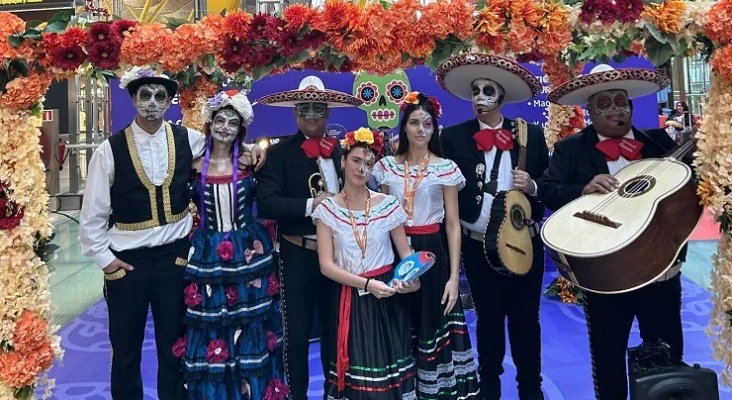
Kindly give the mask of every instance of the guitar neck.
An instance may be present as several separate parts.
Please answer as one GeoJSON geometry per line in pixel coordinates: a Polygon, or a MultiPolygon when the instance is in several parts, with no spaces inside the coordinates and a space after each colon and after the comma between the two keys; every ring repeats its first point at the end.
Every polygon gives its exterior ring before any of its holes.
{"type": "Polygon", "coordinates": [[[519,150],[518,161],[518,166],[517,166],[519,170],[525,171],[526,157],[526,147],[524,146],[520,146],[519,150]]]}

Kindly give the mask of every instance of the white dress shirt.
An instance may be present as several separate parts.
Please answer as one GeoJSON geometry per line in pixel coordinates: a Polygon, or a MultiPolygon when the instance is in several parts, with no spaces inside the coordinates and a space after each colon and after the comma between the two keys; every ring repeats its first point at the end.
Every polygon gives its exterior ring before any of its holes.
{"type": "MultiPolygon", "coordinates": [[[[114,227],[108,229],[109,218],[112,213],[111,200],[111,190],[115,177],[114,159],[109,140],[105,140],[93,153],[89,165],[80,217],[80,235],[79,242],[83,255],[90,258],[100,268],[105,268],[116,258],[111,250],[121,251],[139,248],[155,247],[171,243],[188,235],[192,228],[192,219],[189,214],[183,219],[174,223],[137,231],[122,231],[114,227]]],[[[145,132],[134,121],[131,125],[135,144],[145,174],[152,183],[157,186],[161,185],[167,177],[168,165],[168,150],[165,123],[152,135],[145,132]]],[[[201,132],[188,128],[188,138],[194,160],[203,155],[207,139],[201,132]]]]}
{"type": "MultiPolygon", "coordinates": [[[[619,170],[633,162],[633,160],[629,160],[624,157],[621,154],[618,159],[613,161],[609,159],[607,162],[608,170],[611,175],[615,175],[619,170]]],[[[678,274],[681,268],[683,263],[679,262],[674,265],[656,280],[658,282],[669,280],[678,274]]],[[[629,139],[635,139],[632,129],[623,137],[629,139]]],[[[602,141],[609,139],[599,134],[598,135],[599,140],[602,141]]]]}
{"type": "MultiPolygon", "coordinates": [[[[510,150],[502,152],[499,166],[497,186],[497,193],[503,191],[507,191],[513,188],[513,176],[512,171],[513,169],[510,150]]],[[[481,213],[477,220],[473,224],[462,220],[460,222],[463,227],[473,232],[484,233],[488,225],[490,218],[492,203],[495,197],[486,192],[482,193],[483,199],[481,213]]],[[[497,148],[494,146],[491,150],[484,152],[485,164],[484,183],[490,182],[490,172],[494,164],[497,148]]],[[[478,120],[481,129],[499,129],[503,128],[503,117],[497,125],[492,127],[478,120]]],[[[534,190],[531,196],[536,196],[538,192],[536,183],[532,180],[534,186],[534,190]]]]}

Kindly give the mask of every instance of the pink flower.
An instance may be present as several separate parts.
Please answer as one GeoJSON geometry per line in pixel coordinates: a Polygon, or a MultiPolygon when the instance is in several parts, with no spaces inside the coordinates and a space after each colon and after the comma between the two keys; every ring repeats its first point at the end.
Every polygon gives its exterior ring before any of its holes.
{"type": "Polygon", "coordinates": [[[238,294],[233,286],[226,286],[225,288],[226,302],[227,306],[234,306],[239,299],[239,298],[238,294]]]}
{"type": "Polygon", "coordinates": [[[231,260],[233,258],[234,248],[233,243],[227,240],[228,241],[223,241],[218,245],[217,249],[217,253],[222,260],[227,261],[231,260]]]}
{"type": "Polygon", "coordinates": [[[263,400],[284,400],[287,396],[289,392],[289,389],[287,385],[278,379],[273,379],[269,384],[266,389],[265,395],[263,400]]]}
{"type": "Polygon", "coordinates": [[[276,241],[276,237],[275,222],[272,220],[264,220],[263,219],[262,224],[267,230],[269,234],[272,241],[276,241]]]}
{"type": "Polygon", "coordinates": [[[201,303],[202,299],[201,294],[197,291],[199,290],[197,284],[191,282],[184,290],[184,301],[187,306],[192,308],[197,306],[201,303]]]}
{"type": "Polygon", "coordinates": [[[274,274],[271,274],[268,279],[267,294],[269,296],[273,296],[280,292],[280,284],[276,278],[274,274]]]}
{"type": "Polygon", "coordinates": [[[221,339],[212,339],[208,345],[206,351],[206,358],[208,362],[213,363],[222,363],[227,359],[229,354],[227,345],[225,341],[221,339]]]}
{"type": "Polygon", "coordinates": [[[267,331],[266,333],[267,337],[267,345],[269,352],[273,352],[275,349],[277,345],[277,338],[275,334],[271,331],[267,331]]]}
{"type": "Polygon", "coordinates": [[[178,358],[181,358],[185,356],[186,352],[187,341],[187,337],[185,334],[184,336],[178,339],[174,344],[172,350],[174,356],[178,358]]]}

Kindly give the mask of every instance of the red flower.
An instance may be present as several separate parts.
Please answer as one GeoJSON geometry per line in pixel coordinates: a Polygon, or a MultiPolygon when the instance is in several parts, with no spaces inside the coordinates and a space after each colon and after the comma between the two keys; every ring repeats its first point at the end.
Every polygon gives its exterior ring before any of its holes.
{"type": "Polygon", "coordinates": [[[283,46],[291,36],[296,38],[297,32],[293,34],[286,32],[285,27],[287,22],[273,15],[267,15],[266,23],[264,27],[264,36],[269,39],[269,41],[279,47],[283,46]]]}
{"type": "Polygon", "coordinates": [[[129,31],[135,28],[139,24],[135,21],[123,19],[121,19],[113,22],[111,26],[111,31],[117,35],[120,39],[124,37],[124,33],[129,31]]]}
{"type": "Polygon", "coordinates": [[[271,240],[274,241],[276,240],[276,235],[275,222],[272,220],[267,219],[269,220],[263,220],[261,221],[262,225],[266,228],[269,234],[271,240]]]}
{"type": "Polygon", "coordinates": [[[185,356],[186,352],[187,341],[187,337],[185,334],[184,336],[178,339],[174,344],[172,350],[174,356],[178,358],[181,358],[185,356]]]}
{"type": "Polygon", "coordinates": [[[287,385],[278,379],[273,379],[269,384],[266,389],[265,395],[263,400],[284,400],[287,396],[289,394],[289,390],[287,385]]]}
{"type": "Polygon", "coordinates": [[[19,226],[22,219],[24,215],[24,207],[20,207],[14,202],[8,200],[4,198],[0,198],[0,231],[10,230],[19,226]]]}
{"type": "Polygon", "coordinates": [[[82,46],[87,42],[87,32],[81,27],[76,26],[70,28],[65,32],[57,37],[55,41],[55,47],[50,50],[51,63],[54,67],[68,71],[72,71],[78,68],[85,60],[85,54],[82,46]]]}
{"type": "Polygon", "coordinates": [[[239,299],[238,293],[237,293],[236,289],[232,286],[226,286],[225,288],[226,304],[230,307],[235,305],[239,299]]]}
{"type": "Polygon", "coordinates": [[[274,274],[271,274],[268,278],[267,295],[269,296],[273,296],[279,293],[280,291],[280,284],[274,274]]]}
{"type": "Polygon", "coordinates": [[[208,345],[206,351],[206,358],[208,362],[213,363],[221,363],[227,360],[229,354],[227,345],[225,341],[221,339],[212,339],[208,345]]]}
{"type": "Polygon", "coordinates": [[[108,40],[114,37],[115,38],[119,36],[116,32],[113,32],[111,23],[105,22],[96,22],[91,25],[89,29],[89,43],[92,44],[94,43],[108,40]]]}
{"type": "Polygon", "coordinates": [[[184,301],[187,306],[192,308],[197,306],[202,302],[202,297],[199,291],[197,284],[191,282],[184,290],[184,301]]]}
{"type": "Polygon", "coordinates": [[[233,243],[227,240],[221,242],[217,247],[217,253],[222,260],[227,261],[231,260],[233,258],[234,248],[233,243]]]}
{"type": "Polygon", "coordinates": [[[109,40],[92,44],[88,50],[89,52],[87,59],[97,68],[109,70],[113,70],[119,67],[120,58],[121,42],[118,38],[115,37],[109,40]]]}
{"type": "Polygon", "coordinates": [[[267,331],[266,333],[267,337],[267,345],[269,352],[273,352],[276,349],[277,345],[277,338],[275,334],[271,331],[267,331]]]}

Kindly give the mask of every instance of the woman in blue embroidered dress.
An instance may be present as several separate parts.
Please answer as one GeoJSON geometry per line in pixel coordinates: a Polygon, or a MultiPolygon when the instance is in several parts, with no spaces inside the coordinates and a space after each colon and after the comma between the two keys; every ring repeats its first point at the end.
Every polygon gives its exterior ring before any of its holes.
{"type": "Polygon", "coordinates": [[[233,400],[283,400],[288,390],[283,381],[283,368],[281,360],[282,327],[277,296],[279,285],[274,275],[273,244],[269,231],[253,216],[252,206],[256,193],[256,181],[250,173],[236,170],[240,148],[253,115],[251,104],[243,93],[225,91],[208,100],[202,110],[208,138],[205,156],[194,162],[194,174],[191,180],[191,195],[199,214],[200,222],[191,237],[191,248],[184,278],[191,282],[185,289],[187,335],[174,346],[173,352],[183,358],[183,367],[187,382],[188,398],[194,400],[228,399],[233,400]]]}

